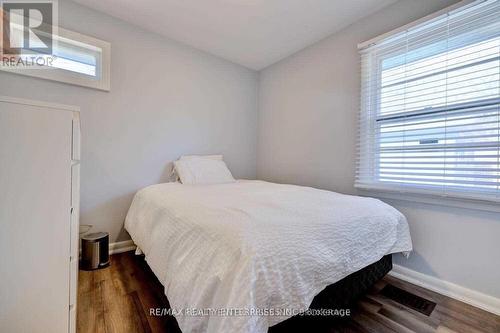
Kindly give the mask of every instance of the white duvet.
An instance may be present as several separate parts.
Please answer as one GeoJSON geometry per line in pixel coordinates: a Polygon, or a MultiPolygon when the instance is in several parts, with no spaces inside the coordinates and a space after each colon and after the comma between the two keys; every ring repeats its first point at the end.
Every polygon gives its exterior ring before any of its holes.
{"type": "Polygon", "coordinates": [[[149,266],[162,283],[182,332],[250,332],[255,333],[266,332],[269,327],[290,317],[293,313],[279,313],[280,315],[251,315],[265,311],[303,311],[308,308],[314,296],[327,286],[391,253],[411,251],[412,245],[406,218],[394,208],[376,199],[351,196],[305,187],[277,184],[259,181],[239,181],[235,183],[212,185],[183,185],[179,183],[169,183],[150,186],[137,193],[126,218],[125,226],[133,240],[144,253],[149,266]],[[204,311],[215,311],[220,309],[221,313],[208,316],[196,315],[204,311]],[[237,311],[226,317],[224,311],[237,311]],[[191,308],[189,315],[180,312],[191,308]]]}

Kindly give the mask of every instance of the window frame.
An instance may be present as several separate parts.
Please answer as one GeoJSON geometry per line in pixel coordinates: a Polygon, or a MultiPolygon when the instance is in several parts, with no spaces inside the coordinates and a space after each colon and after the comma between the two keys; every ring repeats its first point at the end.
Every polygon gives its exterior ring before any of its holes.
{"type": "MultiPolygon", "coordinates": [[[[481,193],[481,191],[450,191],[442,192],[431,186],[400,182],[393,184],[386,182],[379,181],[380,173],[380,146],[380,139],[373,135],[376,131],[378,121],[396,116],[407,116],[403,113],[385,116],[380,114],[381,102],[381,95],[380,90],[382,82],[381,78],[383,58],[371,55],[368,60],[370,69],[369,73],[362,71],[371,81],[376,76],[376,87],[367,94],[363,91],[364,85],[362,80],[361,103],[370,103],[368,114],[360,113],[359,124],[359,140],[365,140],[370,137],[368,143],[358,142],[358,150],[357,167],[360,168],[360,164],[369,163],[368,169],[370,181],[361,181],[357,170],[355,186],[361,195],[375,195],[385,199],[407,200],[418,202],[491,211],[500,212],[498,205],[500,201],[500,196],[497,190],[493,195],[481,193]],[[362,149],[373,155],[369,157],[362,157],[362,149]],[[376,99],[375,103],[366,101],[376,99]],[[362,132],[368,130],[368,135],[362,132]],[[373,90],[379,93],[372,94],[373,90]]],[[[403,32],[415,26],[428,22],[449,12],[476,3],[474,0],[465,0],[394,30],[357,45],[359,50],[371,47],[381,41],[391,38],[395,38],[403,32]]],[[[471,108],[484,103],[483,98],[473,102],[469,102],[471,108]]],[[[449,105],[444,107],[437,107],[431,109],[450,109],[456,105],[449,105]]],[[[417,116],[425,110],[408,111],[417,116]]],[[[500,103],[500,95],[496,100],[495,104],[500,103]]]]}
{"type": "Polygon", "coordinates": [[[97,60],[96,67],[96,77],[93,78],[88,75],[67,70],[53,67],[34,69],[21,69],[4,67],[0,66],[1,71],[27,76],[79,86],[105,91],[110,91],[111,87],[111,43],[96,38],[58,27],[55,38],[68,40],[76,45],[80,44],[89,45],[101,49],[100,56],[97,60]]]}

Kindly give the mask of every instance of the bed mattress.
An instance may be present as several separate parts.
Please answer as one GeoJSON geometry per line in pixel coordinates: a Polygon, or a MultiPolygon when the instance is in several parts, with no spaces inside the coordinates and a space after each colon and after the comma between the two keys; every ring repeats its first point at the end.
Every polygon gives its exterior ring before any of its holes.
{"type": "Polygon", "coordinates": [[[267,332],[268,328],[309,308],[314,297],[328,286],[392,253],[411,251],[412,245],[407,222],[403,215],[390,206],[376,199],[351,196],[305,187],[256,181],[239,181],[235,183],[202,186],[171,183],[154,185],[137,192],[126,219],[125,226],[137,246],[142,250],[149,265],[162,284],[180,327],[183,332],[267,332]],[[187,313],[186,309],[197,309],[187,313]]]}

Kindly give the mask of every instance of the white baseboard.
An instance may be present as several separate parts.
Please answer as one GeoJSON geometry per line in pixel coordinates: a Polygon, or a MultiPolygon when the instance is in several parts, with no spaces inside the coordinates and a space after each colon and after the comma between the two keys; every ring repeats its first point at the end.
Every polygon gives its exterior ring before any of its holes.
{"type": "Polygon", "coordinates": [[[112,243],[109,244],[109,255],[121,253],[134,250],[136,249],[136,247],[132,240],[126,240],[128,241],[124,241],[112,243]]]}
{"type": "Polygon", "coordinates": [[[389,274],[394,277],[449,297],[463,302],[500,316],[500,299],[458,285],[435,277],[420,273],[402,266],[394,264],[393,269],[389,274]]]}

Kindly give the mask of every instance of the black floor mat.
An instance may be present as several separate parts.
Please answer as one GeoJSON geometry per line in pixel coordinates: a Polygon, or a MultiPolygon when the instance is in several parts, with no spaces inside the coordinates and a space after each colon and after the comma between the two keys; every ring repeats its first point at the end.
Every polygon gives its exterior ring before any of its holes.
{"type": "Polygon", "coordinates": [[[419,312],[428,316],[432,313],[436,305],[436,303],[430,301],[424,298],[418,296],[396,287],[388,283],[381,291],[380,293],[386,297],[391,299],[403,305],[419,312]]]}

